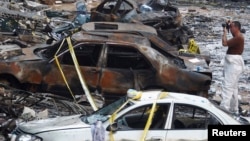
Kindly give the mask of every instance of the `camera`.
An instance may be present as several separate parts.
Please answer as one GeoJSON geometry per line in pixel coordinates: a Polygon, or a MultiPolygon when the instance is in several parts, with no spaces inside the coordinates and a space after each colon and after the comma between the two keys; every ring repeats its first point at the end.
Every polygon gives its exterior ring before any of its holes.
{"type": "Polygon", "coordinates": [[[226,28],[229,33],[230,25],[230,21],[225,22],[227,23],[222,23],[222,27],[225,28],[226,26],[226,28]]]}
{"type": "MultiPolygon", "coordinates": [[[[222,23],[222,27],[225,28],[225,26],[229,34],[230,24],[230,20],[224,23],[222,23]]],[[[242,33],[246,33],[246,30],[245,29],[241,29],[240,32],[242,33]]]]}

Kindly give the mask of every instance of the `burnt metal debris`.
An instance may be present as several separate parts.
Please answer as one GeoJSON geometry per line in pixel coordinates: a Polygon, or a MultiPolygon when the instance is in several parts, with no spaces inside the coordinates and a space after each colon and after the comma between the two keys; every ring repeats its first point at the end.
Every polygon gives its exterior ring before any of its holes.
{"type": "MultiPolygon", "coordinates": [[[[211,81],[211,72],[208,67],[209,61],[207,60],[201,64],[203,69],[196,69],[200,64],[192,63],[190,60],[201,62],[204,58],[198,55],[189,54],[190,56],[183,54],[178,54],[178,50],[183,47],[178,46],[177,40],[172,37],[176,35],[184,36],[186,35],[180,31],[188,31],[187,27],[181,25],[181,16],[177,8],[168,3],[158,3],[159,1],[152,0],[145,3],[154,8],[160,4],[160,9],[138,13],[133,16],[129,15],[130,22],[137,20],[134,24],[141,26],[148,25],[155,29],[155,33],[140,33],[136,35],[129,33],[110,33],[106,36],[106,32],[99,33],[89,32],[79,32],[71,36],[73,45],[84,44],[88,42],[97,44],[102,45],[102,41],[107,39],[111,42],[117,43],[123,46],[127,46],[123,43],[134,43],[140,46],[146,45],[159,51],[168,59],[168,64],[163,61],[159,64],[159,60],[149,59],[145,59],[149,62],[154,61],[149,64],[164,66],[173,65],[166,75],[166,82],[163,82],[162,73],[163,69],[168,67],[161,67],[151,74],[154,75],[146,75],[149,77],[140,76],[133,70],[129,71],[126,75],[132,77],[126,77],[126,81],[118,76],[113,76],[112,83],[104,81],[105,73],[101,73],[97,68],[97,77],[91,77],[89,70],[85,71],[89,88],[93,91],[97,90],[101,93],[110,93],[116,95],[125,94],[128,88],[144,89],[155,88],[162,88],[170,91],[174,91],[192,93],[206,92],[209,88],[211,81]],[[160,35],[169,36],[166,34],[171,34],[167,42],[160,35]],[[184,75],[182,78],[178,78],[177,72],[184,75]],[[133,84],[122,84],[127,81],[131,81],[133,84]],[[120,82],[124,87],[118,86],[120,82]],[[161,24],[156,26],[157,22],[161,24]],[[169,40],[171,37],[174,41],[169,40]],[[138,41],[134,40],[138,38],[138,41]],[[160,32],[164,34],[159,34],[160,32]]],[[[21,88],[25,90],[56,93],[58,94],[65,93],[68,95],[68,90],[63,81],[62,77],[55,64],[54,56],[64,38],[71,35],[75,28],[80,29],[82,24],[88,21],[88,13],[86,13],[86,5],[83,3],[76,3],[77,11],[73,11],[78,15],[82,16],[78,22],[56,18],[60,20],[51,20],[50,24],[46,23],[42,31],[33,24],[27,26],[26,22],[23,26],[20,21],[14,21],[18,23],[16,33],[18,37],[2,41],[3,46],[0,48],[4,52],[1,56],[1,81],[6,83],[14,87],[21,88]],[[44,35],[53,39],[46,42],[52,44],[36,44],[39,43],[46,43],[44,35]],[[55,78],[59,81],[57,82],[53,79],[55,78]],[[16,47],[16,45],[21,47],[16,47]]],[[[116,0],[117,8],[118,12],[125,12],[124,9],[119,11],[120,6],[126,3],[124,6],[133,6],[126,12],[133,12],[140,6],[145,5],[144,1],[140,1],[122,0],[116,0]]],[[[83,92],[79,90],[78,77],[71,72],[66,74],[70,74],[69,79],[71,86],[78,94],[83,92]]],[[[102,54],[105,56],[99,56],[95,54],[93,59],[89,61],[87,67],[91,62],[100,63],[95,67],[100,68],[107,67],[105,63],[96,59],[100,57],[104,61],[107,54],[102,54]]],[[[128,62],[120,63],[117,62],[116,67],[125,69],[127,72],[129,69],[128,62]]],[[[31,17],[23,15],[23,19],[29,19],[35,22],[42,23],[43,16],[38,17],[42,20],[35,21],[34,15],[31,17]]],[[[89,18],[94,20],[95,15],[93,9],[89,18]]],[[[106,0],[97,7],[97,10],[103,4],[112,2],[106,0]]],[[[13,14],[9,17],[14,24],[13,17],[17,14],[13,14]]],[[[100,24],[99,24],[100,28],[107,28],[100,24]]],[[[106,74],[111,75],[112,71],[106,74]]],[[[154,71],[156,67],[152,67],[154,71]]],[[[118,52],[121,54],[122,50],[118,52]]]]}
{"type": "Polygon", "coordinates": [[[5,85],[1,83],[0,86],[0,134],[6,138],[7,138],[9,133],[16,127],[16,123],[24,121],[28,121],[36,119],[53,118],[53,117],[80,114],[86,115],[91,113],[93,111],[86,101],[78,100],[80,101],[76,102],[71,99],[48,93],[34,93],[13,88],[5,85]]]}
{"type": "MultiPolygon", "coordinates": [[[[38,92],[49,92],[58,94],[62,96],[70,96],[60,73],[56,67],[54,57],[55,53],[58,49],[62,40],[66,37],[71,36],[72,40],[73,45],[84,44],[87,42],[103,45],[102,41],[107,40],[127,47],[131,42],[140,46],[147,46],[153,48],[162,54],[167,57],[167,61],[159,59],[145,59],[149,64],[153,64],[152,70],[148,69],[150,75],[137,71],[135,67],[142,67],[137,65],[129,67],[128,62],[121,63],[117,62],[105,62],[96,60],[98,57],[103,58],[99,60],[107,60],[104,53],[100,56],[96,55],[87,63],[98,63],[95,69],[96,74],[103,74],[93,78],[88,68],[84,74],[87,78],[87,84],[92,92],[98,91],[100,93],[119,97],[121,94],[125,94],[128,88],[134,88],[139,90],[144,89],[158,88],[173,91],[192,93],[207,92],[211,82],[211,72],[208,67],[209,63],[209,58],[205,58],[202,55],[194,54],[179,53],[178,50],[183,48],[181,43],[186,43],[191,36],[192,38],[192,33],[187,27],[182,24],[181,16],[178,8],[169,3],[159,3],[159,1],[153,0],[148,1],[114,0],[117,9],[116,18],[120,12],[126,12],[123,19],[111,21],[125,22],[142,26],[147,25],[154,29],[153,33],[143,32],[132,33],[127,31],[123,33],[117,33],[111,32],[107,35],[106,31],[97,33],[93,31],[81,31],[75,34],[71,35],[75,30],[82,30],[82,24],[96,20],[95,10],[103,10],[107,3],[111,4],[110,0],[106,0],[88,14],[85,3],[76,3],[76,11],[66,11],[67,15],[76,15],[72,20],[68,17],[60,14],[60,12],[52,10],[46,6],[26,1],[22,4],[18,3],[1,2],[2,6],[0,10],[2,20],[1,25],[1,31],[3,38],[1,38],[1,50],[0,54],[1,62],[0,68],[1,72],[0,76],[2,82],[16,88],[20,88],[24,90],[38,92]],[[122,76],[116,75],[115,71],[106,69],[108,64],[112,64],[129,72],[126,75],[119,72],[122,76]],[[166,66],[171,66],[165,75],[167,81],[163,82],[163,68],[169,68],[166,66]],[[189,60],[203,62],[197,65],[189,60]],[[53,15],[49,18],[50,22],[47,21],[48,13],[53,15]],[[99,68],[103,68],[107,73],[101,72],[99,68]],[[119,6],[125,6],[125,9],[119,9],[119,6]],[[110,76],[115,79],[106,79],[110,76]],[[198,70],[196,66],[203,68],[198,70]],[[128,77],[122,79],[123,75],[128,77]],[[177,77],[183,74],[182,78],[177,77]],[[57,83],[54,79],[60,80],[57,83]],[[131,6],[128,10],[126,6],[131,6]],[[137,11],[139,7],[142,11],[137,11]],[[133,83],[123,83],[128,81],[133,83]],[[112,83],[106,80],[112,80],[112,83]],[[26,14],[28,10],[30,14],[26,14]],[[22,13],[21,11],[27,11],[22,13]]],[[[67,74],[70,74],[69,81],[73,90],[78,94],[82,94],[83,92],[78,82],[78,76],[73,72],[66,69],[68,64],[63,64],[67,74]]],[[[111,25],[98,24],[99,28],[106,28],[111,25]]],[[[128,53],[125,48],[123,57],[128,57],[128,53]]],[[[143,56],[158,57],[149,53],[143,56]]],[[[123,51],[119,49],[116,53],[121,55],[123,51]]],[[[57,57],[62,58],[64,52],[59,52],[63,54],[57,57]]],[[[105,47],[103,46],[101,51],[105,52],[105,47]]],[[[68,45],[63,44],[65,50],[68,45]]],[[[146,63],[142,63],[145,70],[146,63]]],[[[136,54],[131,54],[132,59],[136,54]]],[[[140,57],[141,61],[143,61],[143,57],[140,57]]],[[[86,52],[91,52],[91,49],[86,52]]],[[[140,51],[145,53],[145,50],[140,51]]]]}
{"type": "MultiPolygon", "coordinates": [[[[23,6],[18,4],[19,3],[1,2],[0,0],[0,6],[1,4],[0,11],[0,17],[5,18],[11,18],[13,19],[26,21],[29,20],[35,22],[35,25],[36,23],[38,28],[38,26],[42,27],[42,24],[46,22],[46,16],[37,14],[37,12],[33,12],[34,3],[33,6],[33,8],[29,3],[31,2],[25,1],[23,6]]],[[[35,10],[40,11],[50,7],[46,6],[41,6],[40,8],[36,8],[35,10]]]]}
{"type": "Polygon", "coordinates": [[[164,40],[174,45],[179,44],[184,44],[188,42],[188,39],[193,37],[193,35],[189,28],[182,24],[182,17],[177,7],[173,6],[169,1],[149,0],[104,0],[96,7],[91,9],[91,16],[90,21],[101,21],[118,22],[135,23],[139,23],[151,26],[157,29],[159,36],[164,40]]]}

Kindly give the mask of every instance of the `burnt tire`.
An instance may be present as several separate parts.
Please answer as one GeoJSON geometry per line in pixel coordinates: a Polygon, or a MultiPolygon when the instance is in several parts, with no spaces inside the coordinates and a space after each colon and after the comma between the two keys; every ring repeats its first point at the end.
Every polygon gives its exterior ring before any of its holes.
{"type": "Polygon", "coordinates": [[[11,76],[5,75],[7,76],[0,76],[0,85],[6,87],[10,87],[18,89],[21,88],[21,85],[18,81],[18,80],[11,76]]]}

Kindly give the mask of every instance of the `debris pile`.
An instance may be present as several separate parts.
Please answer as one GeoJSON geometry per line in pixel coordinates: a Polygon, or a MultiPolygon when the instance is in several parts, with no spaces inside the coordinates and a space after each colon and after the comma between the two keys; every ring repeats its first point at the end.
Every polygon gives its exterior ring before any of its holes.
{"type": "Polygon", "coordinates": [[[85,115],[89,114],[93,111],[91,107],[87,102],[82,100],[78,102],[74,102],[72,99],[68,99],[57,95],[46,93],[34,93],[17,89],[12,88],[2,84],[0,84],[0,126],[1,134],[5,136],[15,127],[16,123],[24,121],[28,121],[36,119],[42,119],[55,117],[60,116],[66,116],[70,115],[81,114],[85,115]]]}

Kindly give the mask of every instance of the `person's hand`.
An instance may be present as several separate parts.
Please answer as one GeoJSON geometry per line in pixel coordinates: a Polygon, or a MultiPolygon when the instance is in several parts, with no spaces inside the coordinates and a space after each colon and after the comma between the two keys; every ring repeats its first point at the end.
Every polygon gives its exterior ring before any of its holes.
{"type": "Polygon", "coordinates": [[[223,27],[223,34],[225,34],[225,36],[228,32],[226,27],[223,27]]]}

